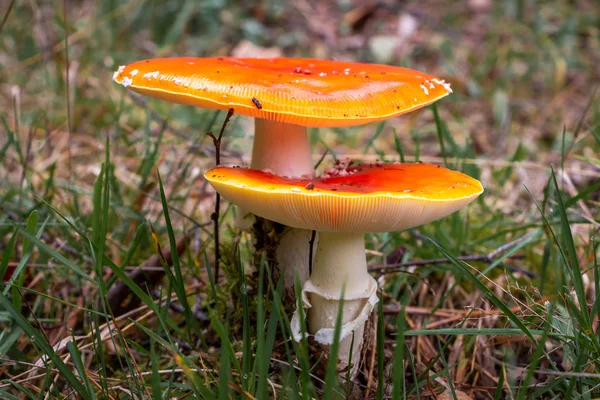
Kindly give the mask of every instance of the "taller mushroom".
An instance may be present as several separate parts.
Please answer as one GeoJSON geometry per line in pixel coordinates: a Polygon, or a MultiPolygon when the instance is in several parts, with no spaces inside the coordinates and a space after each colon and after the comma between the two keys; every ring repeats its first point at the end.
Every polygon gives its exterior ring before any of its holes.
{"type": "MultiPolygon", "coordinates": [[[[258,59],[223,57],[210,58],[168,58],[139,61],[119,68],[114,75],[114,80],[131,90],[175,103],[222,110],[234,109],[236,113],[256,118],[251,168],[270,171],[279,176],[291,177],[314,176],[313,164],[306,127],[348,127],[386,119],[415,110],[432,103],[451,92],[449,85],[436,77],[410,69],[386,65],[294,58],[258,59]]],[[[302,282],[308,277],[308,260],[310,231],[289,229],[281,237],[276,253],[278,262],[285,271],[285,285],[291,287],[296,273],[302,282]]]]}

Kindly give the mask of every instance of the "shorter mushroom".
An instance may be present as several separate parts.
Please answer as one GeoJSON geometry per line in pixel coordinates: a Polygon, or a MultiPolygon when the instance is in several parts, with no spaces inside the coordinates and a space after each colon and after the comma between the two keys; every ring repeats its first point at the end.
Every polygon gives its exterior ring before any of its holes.
{"type": "MultiPolygon", "coordinates": [[[[292,227],[319,231],[320,240],[310,278],[304,283],[302,294],[303,307],[307,309],[308,332],[325,348],[333,342],[334,327],[343,290],[342,326],[338,368],[345,369],[351,362],[351,376],[356,374],[362,346],[364,327],[378,299],[376,282],[368,273],[365,251],[364,234],[368,232],[383,232],[404,230],[442,218],[458,210],[478,197],[483,191],[480,182],[462,173],[427,164],[394,164],[363,165],[333,168],[320,177],[311,179],[287,178],[252,169],[217,167],[205,173],[206,179],[223,197],[257,215],[292,227]],[[352,355],[350,351],[353,336],[354,336],[352,355]]],[[[295,339],[299,340],[301,334],[297,310],[292,321],[295,339]]]]}

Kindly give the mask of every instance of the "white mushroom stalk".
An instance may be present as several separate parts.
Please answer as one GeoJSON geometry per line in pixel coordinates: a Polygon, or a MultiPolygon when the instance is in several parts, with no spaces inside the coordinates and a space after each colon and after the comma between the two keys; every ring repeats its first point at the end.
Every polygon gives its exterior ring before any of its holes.
{"type": "MultiPolygon", "coordinates": [[[[307,127],[263,119],[255,118],[255,132],[252,153],[251,168],[271,172],[277,175],[294,178],[301,177],[311,177],[315,174],[307,131],[307,127]]],[[[275,256],[284,278],[284,286],[288,289],[292,288],[297,277],[302,284],[309,277],[309,263],[310,241],[312,234],[311,230],[289,228],[284,233],[279,241],[275,256]]],[[[242,230],[249,230],[254,220],[253,215],[239,207],[235,225],[242,230]]],[[[313,247],[316,248],[317,238],[313,247]]]]}
{"type": "MultiPolygon", "coordinates": [[[[335,326],[339,312],[342,311],[342,322],[338,360],[338,370],[345,370],[350,364],[350,375],[352,379],[357,374],[363,342],[364,328],[374,307],[378,302],[376,281],[368,273],[365,251],[364,233],[342,233],[320,232],[320,241],[317,249],[311,276],[303,285],[302,296],[299,302],[302,308],[308,310],[306,322],[308,333],[314,336],[315,341],[327,348],[333,343],[335,326]],[[339,309],[343,293],[343,308],[339,309]]],[[[294,338],[300,341],[301,333],[299,309],[293,314],[292,327],[294,338]]]]}
{"type": "Polygon", "coordinates": [[[287,177],[314,176],[314,170],[310,146],[306,127],[297,125],[256,118],[255,123],[255,132],[252,153],[251,169],[268,170],[277,175],[287,177]]]}

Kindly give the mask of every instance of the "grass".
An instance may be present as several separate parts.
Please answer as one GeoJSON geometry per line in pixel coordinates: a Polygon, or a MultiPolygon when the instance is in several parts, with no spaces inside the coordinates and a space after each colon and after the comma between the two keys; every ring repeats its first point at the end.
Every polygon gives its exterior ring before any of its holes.
{"type": "MultiPolygon", "coordinates": [[[[160,399],[165,398],[276,398],[525,399],[592,399],[600,396],[600,276],[597,238],[600,225],[600,142],[598,6],[595,2],[458,2],[448,7],[410,2],[401,7],[388,3],[359,7],[350,2],[252,2],[244,5],[228,0],[161,2],[93,2],[8,3],[0,12],[0,158],[0,275],[7,278],[0,286],[0,398],[160,399]],[[382,290],[373,361],[356,387],[337,380],[332,360],[328,364],[309,351],[310,341],[290,341],[290,309],[281,283],[272,275],[265,258],[254,254],[251,237],[232,228],[234,209],[222,201],[219,218],[222,264],[219,282],[214,273],[215,252],[211,217],[215,198],[201,174],[215,163],[214,145],[205,132],[217,132],[226,114],[131,97],[110,79],[117,66],[143,58],[173,55],[222,55],[242,52],[249,41],[259,46],[252,54],[277,51],[289,56],[310,56],[384,62],[425,70],[452,82],[455,92],[436,106],[384,123],[346,129],[310,130],[311,144],[320,170],[335,158],[439,163],[481,179],[487,192],[465,210],[416,230],[367,235],[368,259],[382,290]],[[391,55],[371,46],[399,39],[391,55]],[[111,303],[116,290],[126,293],[126,301],[111,303]]],[[[248,119],[234,115],[224,135],[221,156],[224,164],[247,162],[251,137],[248,119]]]]}

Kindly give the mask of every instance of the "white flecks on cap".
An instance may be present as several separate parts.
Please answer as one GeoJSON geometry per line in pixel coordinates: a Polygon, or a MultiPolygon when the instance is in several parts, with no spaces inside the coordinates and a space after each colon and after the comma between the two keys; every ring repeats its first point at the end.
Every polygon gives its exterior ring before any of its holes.
{"type": "Polygon", "coordinates": [[[124,87],[127,87],[131,85],[132,83],[132,79],[128,77],[124,76],[121,83],[124,87]]]}
{"type": "Polygon", "coordinates": [[[433,78],[432,81],[435,82],[435,83],[443,86],[445,90],[451,93],[453,92],[451,88],[449,83],[447,83],[443,80],[440,80],[436,78],[433,78]]]}
{"type": "Polygon", "coordinates": [[[173,83],[177,85],[179,85],[183,82],[182,78],[178,77],[176,77],[173,79],[173,83]]]}
{"type": "Polygon", "coordinates": [[[137,69],[133,69],[135,70],[130,71],[130,74],[132,77],[138,74],[139,71],[137,69]]]}
{"type": "Polygon", "coordinates": [[[427,95],[429,95],[429,91],[427,87],[422,84],[421,83],[420,87],[424,92],[427,95]]]}
{"type": "Polygon", "coordinates": [[[292,188],[291,190],[292,192],[296,192],[297,193],[302,191],[298,188],[292,188]]]}
{"type": "Polygon", "coordinates": [[[113,80],[117,81],[116,80],[119,74],[121,74],[125,67],[124,65],[118,67],[117,71],[114,72],[113,76],[113,80]]]}
{"type": "Polygon", "coordinates": [[[158,78],[159,74],[159,71],[154,71],[152,72],[144,73],[143,78],[149,79],[154,78],[154,79],[158,78]]]}

